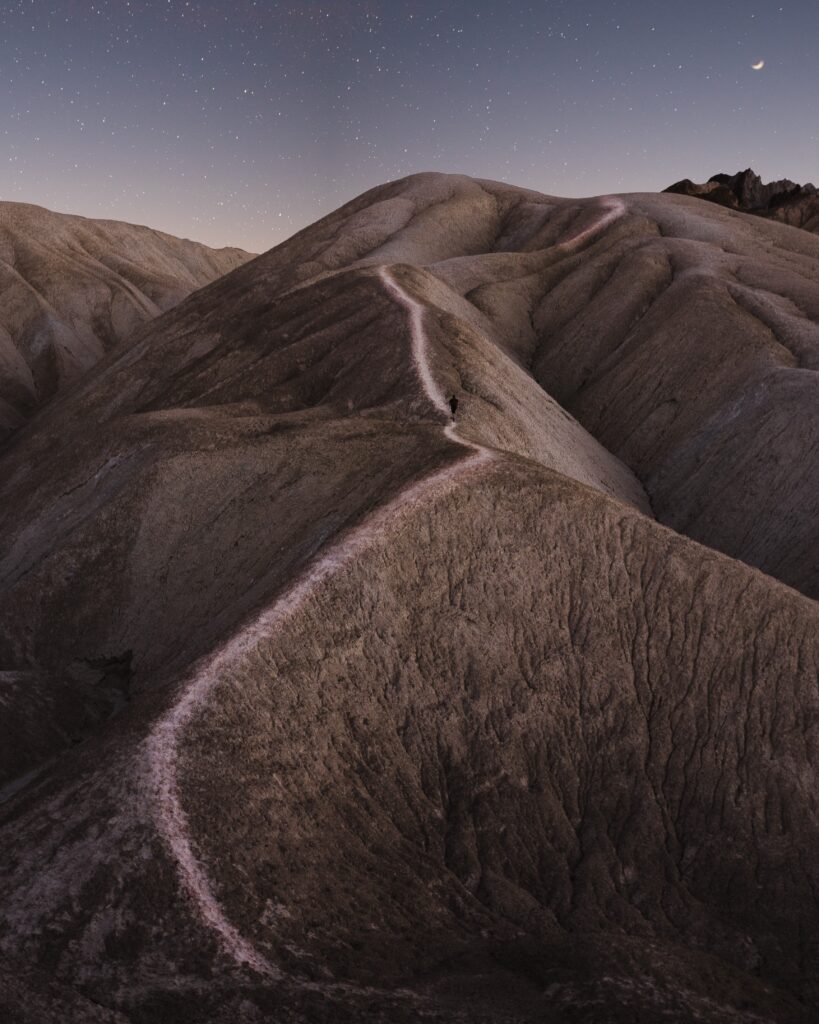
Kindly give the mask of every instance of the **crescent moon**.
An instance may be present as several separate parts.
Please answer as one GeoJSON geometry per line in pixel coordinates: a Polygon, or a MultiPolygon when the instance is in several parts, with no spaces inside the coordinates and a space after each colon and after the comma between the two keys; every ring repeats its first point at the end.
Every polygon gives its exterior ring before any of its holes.
{"type": "Polygon", "coordinates": [[[765,60],[760,60],[750,66],[755,70],[762,70],[765,65],[765,60]]]}

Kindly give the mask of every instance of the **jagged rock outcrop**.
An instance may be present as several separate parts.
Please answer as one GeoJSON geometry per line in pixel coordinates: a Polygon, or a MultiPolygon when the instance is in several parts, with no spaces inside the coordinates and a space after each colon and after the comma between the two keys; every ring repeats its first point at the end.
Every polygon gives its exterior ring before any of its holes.
{"type": "Polygon", "coordinates": [[[710,181],[724,186],[729,189],[736,198],[739,208],[747,210],[767,209],[797,197],[816,196],[817,190],[812,184],[800,185],[788,179],[783,179],[764,184],[759,176],[750,168],[733,175],[717,174],[710,181]]]}
{"type": "Polygon", "coordinates": [[[666,192],[680,194],[705,199],[720,205],[765,217],[814,232],[819,231],[819,195],[814,184],[800,185],[788,179],[763,184],[761,178],[749,168],[734,175],[717,174],[703,184],[697,184],[689,179],[684,179],[669,187],[666,192]]]}
{"type": "Polygon", "coordinates": [[[136,328],[168,309],[190,293],[250,259],[250,254],[231,248],[218,250],[143,227],[117,222],[58,214],[33,205],[4,202],[0,203],[0,441],[67,384],[76,381],[115,344],[131,335],[136,328]]]}
{"type": "MultiPolygon", "coordinates": [[[[808,1023],[819,1009],[815,782],[819,748],[819,607],[817,438],[819,239],[670,194],[569,201],[465,177],[421,174],[374,190],[160,316],[37,417],[0,455],[0,665],[13,681],[7,706],[25,710],[27,677],[44,692],[121,695],[106,715],[86,702],[73,746],[60,745],[57,698],[35,717],[16,710],[33,753],[0,804],[0,950],[54,981],[45,1003],[78,1022],[89,1002],[118,1022],[395,1021],[808,1023]]],[[[38,984],[21,975],[10,1000],[28,1011],[38,984]]]]}

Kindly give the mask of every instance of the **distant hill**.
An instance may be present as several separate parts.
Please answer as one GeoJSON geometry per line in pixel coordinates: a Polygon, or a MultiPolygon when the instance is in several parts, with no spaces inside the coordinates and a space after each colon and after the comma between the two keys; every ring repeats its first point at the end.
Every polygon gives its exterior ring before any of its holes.
{"type": "Polygon", "coordinates": [[[118,342],[130,336],[136,328],[178,303],[180,299],[251,258],[251,254],[235,248],[215,249],[141,226],[55,213],[33,205],[0,201],[0,441],[70,382],[76,380],[118,342]]]}
{"type": "Polygon", "coordinates": [[[819,234],[819,194],[814,184],[799,185],[787,179],[764,184],[759,176],[749,168],[734,175],[716,174],[704,184],[697,184],[689,179],[684,179],[667,188],[666,192],[692,196],[730,208],[764,217],[819,234]]]}

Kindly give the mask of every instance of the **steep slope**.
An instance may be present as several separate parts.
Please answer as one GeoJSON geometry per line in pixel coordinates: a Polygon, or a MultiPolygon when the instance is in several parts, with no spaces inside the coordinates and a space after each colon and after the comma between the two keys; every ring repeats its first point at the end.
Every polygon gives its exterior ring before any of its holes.
{"type": "Polygon", "coordinates": [[[135,328],[176,304],[186,295],[252,258],[240,249],[216,250],[146,228],[123,223],[58,214],[32,205],[1,202],[0,211],[0,441],[66,384],[80,377],[117,342],[129,336],[135,328]]]}
{"type": "MultiPolygon", "coordinates": [[[[116,378],[103,400],[111,409],[125,409],[139,389],[141,407],[199,406],[196,388],[208,389],[207,406],[251,401],[271,408],[268,393],[289,360],[291,381],[300,372],[291,347],[276,355],[280,301],[322,303],[325,292],[296,296],[296,289],[341,287],[323,283],[328,275],[397,261],[414,263],[445,285],[432,299],[444,317],[453,317],[485,338],[495,359],[506,354],[639,477],[661,522],[758,567],[813,596],[819,588],[819,567],[815,561],[819,461],[816,457],[819,290],[819,239],[679,197],[648,195],[613,201],[560,201],[513,188],[432,174],[376,189],[283,245],[166,322],[176,355],[172,360],[150,354],[116,378]],[[241,346],[225,341],[237,318],[244,321],[241,346]],[[276,308],[275,319],[259,328],[260,318],[276,308]],[[257,371],[274,362],[281,368],[268,375],[257,371]],[[252,381],[241,371],[253,364],[252,381]]],[[[94,400],[89,392],[75,406],[94,400]]]]}
{"type": "Polygon", "coordinates": [[[766,214],[769,218],[791,226],[819,234],[819,195],[800,195],[772,205],[766,214]]]}
{"type": "MultiPolygon", "coordinates": [[[[787,361],[765,318],[809,361],[817,352],[810,314],[819,241],[671,195],[568,201],[459,177],[426,174],[378,189],[183,302],[103,360],[64,400],[43,411],[0,455],[0,668],[5,669],[7,782],[0,808],[0,949],[54,977],[53,1003],[89,1000],[119,1021],[608,1021],[805,1022],[818,1012],[815,770],[819,753],[819,606],[778,581],[656,523],[639,475],[659,515],[734,544],[787,575],[784,549],[816,550],[814,371],[787,361]],[[788,436],[766,462],[741,451],[785,431],[788,436]],[[742,533],[751,495],[754,533],[742,533]]],[[[33,1005],[22,979],[13,999],[33,1005]]]]}
{"type": "MultiPolygon", "coordinates": [[[[4,548],[0,556],[0,661],[9,669],[32,668],[61,673],[76,662],[94,663],[131,654],[133,671],[143,680],[201,652],[274,589],[329,536],[432,462],[446,439],[417,418],[427,392],[413,385],[415,351],[409,339],[385,344],[385,332],[394,338],[403,315],[378,269],[357,269],[282,296],[264,292],[265,267],[259,261],[199,296],[184,315],[166,317],[61,404],[41,415],[35,428],[6,453],[2,513],[4,548]],[[186,621],[184,642],[180,644],[179,621],[186,621]]],[[[647,500],[636,478],[545,394],[521,367],[468,322],[440,308],[441,324],[430,332],[431,359],[448,393],[462,396],[457,415],[481,442],[515,452],[649,511],[647,500]]],[[[407,279],[437,298],[444,290],[433,276],[406,269],[407,279]]],[[[443,398],[435,414],[451,415],[443,398]]]]}

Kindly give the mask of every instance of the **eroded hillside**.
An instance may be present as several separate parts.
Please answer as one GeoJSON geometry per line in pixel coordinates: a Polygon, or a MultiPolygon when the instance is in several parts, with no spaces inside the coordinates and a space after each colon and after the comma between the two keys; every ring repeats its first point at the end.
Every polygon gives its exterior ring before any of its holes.
{"type": "Polygon", "coordinates": [[[96,220],[54,213],[28,204],[1,202],[0,207],[0,442],[67,385],[77,380],[118,342],[128,338],[136,328],[172,307],[185,296],[252,258],[240,249],[214,249],[147,228],[114,221],[96,220]]]}
{"type": "MultiPolygon", "coordinates": [[[[40,415],[1,456],[0,667],[6,674],[6,800],[0,807],[0,942],[11,962],[38,965],[56,985],[52,1005],[96,1004],[117,1021],[474,1021],[807,1022],[816,1011],[816,806],[819,634],[817,535],[816,394],[819,239],[676,196],[630,196],[568,201],[458,176],[422,175],[379,188],[177,305],[40,415]]],[[[14,1005],[34,1006],[33,983],[20,971],[14,1005]]]]}

